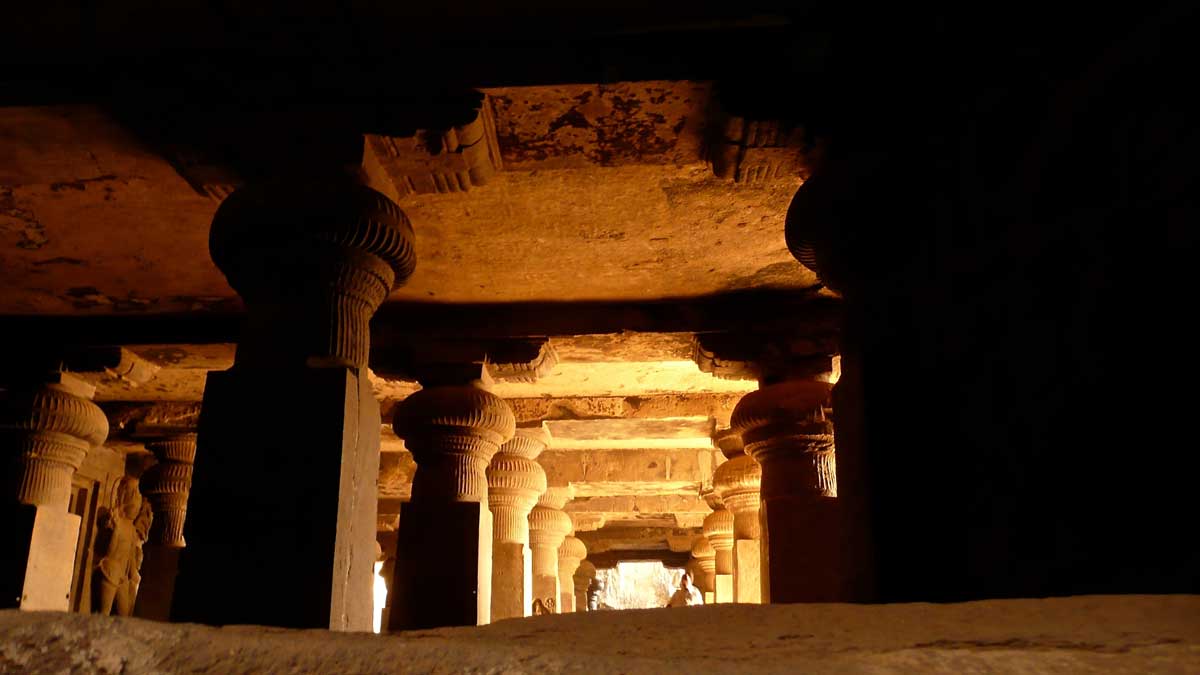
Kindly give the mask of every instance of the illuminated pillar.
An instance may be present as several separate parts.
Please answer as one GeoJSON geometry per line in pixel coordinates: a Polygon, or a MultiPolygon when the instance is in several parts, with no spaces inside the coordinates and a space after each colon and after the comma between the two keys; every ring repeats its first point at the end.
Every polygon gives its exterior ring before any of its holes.
{"type": "Polygon", "coordinates": [[[151,505],[153,512],[153,519],[148,541],[143,545],[144,557],[134,615],[143,618],[165,621],[169,619],[179,560],[180,551],[185,547],[184,528],[196,449],[196,434],[191,432],[145,440],[145,446],[156,458],[157,464],[149,469],[141,480],[142,491],[151,505]]]}
{"type": "Polygon", "coordinates": [[[692,549],[692,556],[695,561],[695,568],[698,572],[693,581],[699,590],[703,593],[705,604],[711,604],[715,602],[714,596],[716,563],[716,552],[707,538],[702,535],[696,539],[692,549]]]}
{"type": "Polygon", "coordinates": [[[575,593],[574,576],[582,561],[587,555],[587,549],[584,543],[574,536],[567,536],[559,547],[558,554],[559,580],[560,594],[559,613],[570,613],[578,611],[575,593]]]}
{"type": "Polygon", "coordinates": [[[398,405],[393,423],[397,435],[404,440],[417,465],[410,502],[404,506],[399,525],[395,573],[389,630],[398,630],[487,624],[490,620],[491,606],[493,520],[489,509],[487,468],[498,448],[515,435],[515,417],[506,402],[477,385],[433,386],[413,394],[398,405]]]}
{"type": "Polygon", "coordinates": [[[569,516],[561,510],[573,495],[570,487],[551,487],[541,496],[529,515],[530,531],[530,544],[533,551],[533,591],[534,603],[547,613],[557,613],[561,591],[559,585],[558,550],[565,538],[572,530],[572,523],[569,516]]]}
{"type": "MultiPolygon", "coordinates": [[[[414,270],[413,233],[407,218],[388,197],[364,185],[354,171],[343,171],[343,156],[319,166],[298,162],[234,192],[217,208],[208,237],[211,258],[246,306],[246,317],[232,369],[208,374],[197,432],[197,449],[186,525],[187,547],[182,550],[171,615],[175,621],[368,631],[373,630],[373,573],[381,417],[368,374],[369,319],[394,287],[402,284],[414,270]]],[[[314,132],[303,153],[317,153],[317,145],[333,138],[314,132]]],[[[345,147],[362,155],[362,134],[349,134],[345,147]]]]}
{"type": "Polygon", "coordinates": [[[535,459],[546,447],[549,436],[540,424],[537,428],[518,428],[513,438],[502,445],[487,469],[489,507],[493,516],[493,551],[491,620],[530,616],[532,601],[532,562],[529,541],[529,514],[546,487],[545,472],[535,459]]]}
{"type": "Polygon", "coordinates": [[[729,603],[734,602],[733,574],[734,520],[733,514],[722,506],[707,516],[703,522],[703,532],[715,552],[714,598],[715,603],[729,603]]]}
{"type": "Polygon", "coordinates": [[[596,576],[597,571],[594,565],[586,559],[581,561],[573,577],[574,594],[575,604],[575,611],[580,612],[589,611],[589,590],[596,576]]]}
{"type": "Polygon", "coordinates": [[[734,603],[762,603],[763,571],[761,561],[760,491],[761,469],[756,461],[745,453],[740,437],[729,429],[716,435],[716,443],[728,460],[717,467],[713,478],[714,490],[720,497],[725,507],[733,516],[733,567],[734,603]]]}
{"type": "Polygon", "coordinates": [[[761,521],[763,525],[763,598],[767,603],[844,601],[844,576],[839,553],[840,506],[837,497],[833,426],[826,418],[823,407],[832,386],[827,382],[811,380],[789,380],[767,385],[743,397],[733,412],[731,425],[741,436],[747,452],[761,467],[761,521]]]}
{"type": "Polygon", "coordinates": [[[66,372],[56,372],[16,385],[0,394],[0,452],[6,457],[0,517],[0,606],[28,610],[68,611],[81,518],[69,512],[73,477],[91,448],[104,444],[109,430],[105,415],[90,399],[96,390],[80,378],[66,372]]]}

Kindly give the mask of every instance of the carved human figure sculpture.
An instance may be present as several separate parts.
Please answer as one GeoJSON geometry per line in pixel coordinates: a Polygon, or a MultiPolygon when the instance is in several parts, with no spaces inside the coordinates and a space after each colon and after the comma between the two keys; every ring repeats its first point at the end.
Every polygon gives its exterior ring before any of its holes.
{"type": "Polygon", "coordinates": [[[121,479],[115,491],[112,507],[103,515],[101,525],[106,530],[107,540],[103,555],[97,563],[97,614],[110,615],[115,601],[117,613],[122,616],[131,616],[140,580],[140,569],[143,555],[142,548],[148,537],[153,517],[150,503],[139,493],[139,483],[136,478],[126,477],[121,479]]]}

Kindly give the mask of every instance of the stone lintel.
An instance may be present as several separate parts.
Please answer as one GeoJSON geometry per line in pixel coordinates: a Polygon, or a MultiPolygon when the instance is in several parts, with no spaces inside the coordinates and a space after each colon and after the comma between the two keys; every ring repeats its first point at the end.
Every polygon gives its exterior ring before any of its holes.
{"type": "Polygon", "coordinates": [[[840,375],[839,341],[836,326],[828,326],[825,330],[814,333],[774,332],[734,332],[698,334],[695,341],[694,359],[701,370],[726,379],[774,380],[785,379],[821,379],[835,383],[840,375]]]}

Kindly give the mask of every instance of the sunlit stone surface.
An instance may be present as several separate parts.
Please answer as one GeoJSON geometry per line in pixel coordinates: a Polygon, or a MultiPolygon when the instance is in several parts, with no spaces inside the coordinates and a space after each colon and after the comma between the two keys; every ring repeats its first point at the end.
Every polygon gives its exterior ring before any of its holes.
{"type": "Polygon", "coordinates": [[[242,627],[216,628],[49,613],[0,612],[0,672],[56,673],[60,672],[147,675],[151,673],[329,673],[459,672],[716,673],[876,672],[915,673],[1013,672],[1028,673],[1194,673],[1200,669],[1200,596],[1085,596],[1042,600],[990,601],[960,604],[716,606],[617,612],[605,611],[535,617],[476,628],[441,629],[387,636],[242,627]]]}

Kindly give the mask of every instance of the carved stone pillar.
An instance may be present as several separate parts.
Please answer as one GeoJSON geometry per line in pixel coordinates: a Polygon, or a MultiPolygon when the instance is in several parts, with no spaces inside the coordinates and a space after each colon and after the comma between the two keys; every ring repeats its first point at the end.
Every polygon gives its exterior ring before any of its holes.
{"type": "Polygon", "coordinates": [[[716,435],[715,442],[728,459],[715,470],[713,479],[714,490],[720,497],[725,507],[733,516],[733,587],[734,603],[762,603],[762,573],[760,542],[761,535],[760,514],[760,493],[761,469],[756,461],[745,453],[740,437],[729,429],[716,435]]]}
{"type": "Polygon", "coordinates": [[[716,561],[716,552],[707,538],[702,535],[696,539],[692,549],[692,557],[695,561],[695,568],[698,572],[697,577],[693,582],[702,593],[706,604],[712,604],[714,600],[716,561]]]}
{"type": "Polygon", "coordinates": [[[558,554],[558,573],[560,593],[559,613],[572,613],[578,611],[574,590],[574,576],[582,561],[587,555],[587,549],[584,543],[574,536],[567,536],[559,547],[558,554]]]}
{"type": "Polygon", "coordinates": [[[733,514],[722,506],[707,516],[703,523],[703,532],[715,552],[714,602],[719,603],[729,603],[734,602],[733,572],[734,520],[733,514]]]}
{"type": "Polygon", "coordinates": [[[404,508],[399,527],[393,592],[397,599],[391,605],[389,630],[400,630],[487,624],[491,616],[493,520],[489,509],[488,466],[498,449],[515,435],[515,417],[506,402],[477,385],[433,386],[413,394],[397,406],[393,423],[396,434],[404,440],[417,465],[410,501],[404,508]]]}
{"type": "Polygon", "coordinates": [[[591,562],[585,559],[581,561],[572,579],[574,590],[575,612],[591,611],[588,595],[589,590],[597,574],[597,569],[591,562]]]}
{"type": "Polygon", "coordinates": [[[58,372],[12,387],[0,394],[0,450],[6,464],[0,514],[0,537],[4,542],[0,556],[0,606],[32,610],[68,611],[81,518],[69,512],[73,475],[91,449],[105,442],[109,429],[105,414],[90,400],[95,388],[70,373],[58,372]]]}
{"type": "Polygon", "coordinates": [[[845,600],[839,541],[840,513],[838,501],[832,424],[826,419],[823,407],[832,386],[827,382],[808,380],[791,380],[767,385],[743,397],[733,412],[731,426],[741,436],[747,452],[761,467],[761,520],[763,527],[764,602],[835,602],[845,600]]]}
{"type": "Polygon", "coordinates": [[[391,290],[410,276],[415,264],[412,229],[405,214],[386,196],[362,184],[352,173],[332,170],[248,185],[234,192],[218,207],[210,232],[210,256],[246,305],[247,317],[232,369],[208,374],[198,432],[198,448],[186,526],[188,546],[181,555],[172,619],[220,624],[243,623],[303,628],[370,631],[373,623],[372,575],[374,560],[380,414],[368,377],[369,319],[391,290]]]}
{"type": "Polygon", "coordinates": [[[541,607],[533,612],[557,613],[561,590],[559,584],[558,551],[565,538],[572,530],[571,518],[561,510],[573,495],[570,487],[551,487],[546,490],[530,513],[530,544],[533,551],[533,587],[534,605],[541,607]]]}
{"type": "Polygon", "coordinates": [[[144,446],[156,457],[157,464],[148,470],[142,480],[142,491],[152,506],[154,517],[149,539],[143,547],[144,557],[141,582],[134,613],[138,617],[164,621],[169,620],[180,554],[186,544],[183,533],[196,450],[196,433],[184,433],[145,440],[144,446]]]}
{"type": "Polygon", "coordinates": [[[532,560],[529,542],[529,514],[546,487],[545,472],[535,459],[547,446],[549,435],[542,424],[532,428],[518,428],[513,438],[502,445],[487,469],[489,507],[494,517],[491,620],[528,616],[532,607],[532,560]]]}

